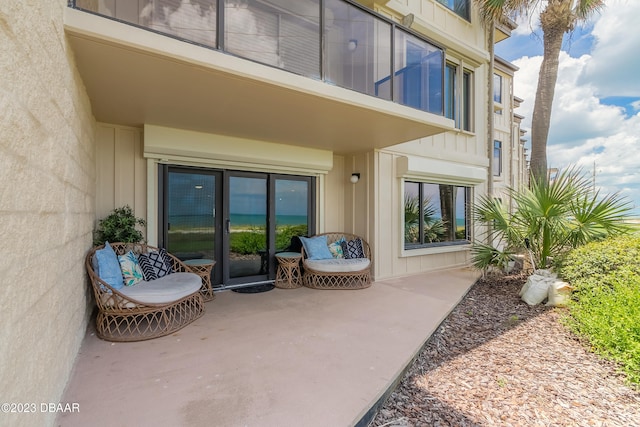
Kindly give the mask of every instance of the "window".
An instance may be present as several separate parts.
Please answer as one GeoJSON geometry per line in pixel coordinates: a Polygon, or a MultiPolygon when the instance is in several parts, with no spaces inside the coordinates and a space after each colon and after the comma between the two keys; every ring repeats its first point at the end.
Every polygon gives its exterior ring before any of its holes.
{"type": "Polygon", "coordinates": [[[469,6],[470,0],[437,0],[437,1],[450,9],[460,16],[468,20],[470,19],[469,12],[469,6]]]}
{"type": "Polygon", "coordinates": [[[467,131],[472,131],[471,121],[472,72],[463,68],[461,74],[462,76],[461,83],[458,79],[459,71],[460,66],[447,62],[445,70],[445,81],[444,85],[445,95],[445,116],[455,121],[455,126],[460,129],[467,131]]]}
{"type": "Polygon", "coordinates": [[[502,102],[502,78],[499,74],[494,74],[493,79],[493,94],[494,102],[501,104],[502,102]]]}
{"type": "Polygon", "coordinates": [[[495,140],[494,143],[492,164],[493,172],[493,176],[500,176],[502,173],[502,142],[495,140]]]}
{"type": "Polygon", "coordinates": [[[405,249],[413,249],[440,244],[466,243],[469,239],[469,205],[471,191],[469,187],[441,184],[406,181],[405,186],[404,205],[405,249]]]}

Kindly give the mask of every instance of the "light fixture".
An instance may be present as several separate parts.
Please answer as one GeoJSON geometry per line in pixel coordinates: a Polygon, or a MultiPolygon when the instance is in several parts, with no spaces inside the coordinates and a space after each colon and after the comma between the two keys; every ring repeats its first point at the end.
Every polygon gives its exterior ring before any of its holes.
{"type": "Polygon", "coordinates": [[[352,52],[353,52],[356,50],[358,43],[359,42],[355,39],[350,39],[348,42],[347,46],[349,51],[352,52]]]}
{"type": "Polygon", "coordinates": [[[350,182],[354,184],[358,182],[360,178],[360,173],[352,173],[351,177],[350,178],[350,182]]]}
{"type": "Polygon", "coordinates": [[[203,185],[195,185],[195,189],[202,189],[203,187],[203,185]]]}

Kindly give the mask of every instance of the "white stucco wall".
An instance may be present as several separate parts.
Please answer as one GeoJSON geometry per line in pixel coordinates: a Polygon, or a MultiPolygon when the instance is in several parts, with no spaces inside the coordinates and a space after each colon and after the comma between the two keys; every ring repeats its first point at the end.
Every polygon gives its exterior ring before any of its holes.
{"type": "Polygon", "coordinates": [[[86,329],[89,316],[89,294],[83,258],[93,242],[95,182],[94,123],[89,102],[75,68],[73,56],[67,45],[63,28],[63,11],[67,4],[66,0],[52,0],[43,2],[0,1],[0,224],[0,385],[0,403],[34,403],[36,413],[0,413],[0,425],[21,426],[52,426],[57,414],[42,410],[41,404],[58,403],[61,397],[86,329]]]}

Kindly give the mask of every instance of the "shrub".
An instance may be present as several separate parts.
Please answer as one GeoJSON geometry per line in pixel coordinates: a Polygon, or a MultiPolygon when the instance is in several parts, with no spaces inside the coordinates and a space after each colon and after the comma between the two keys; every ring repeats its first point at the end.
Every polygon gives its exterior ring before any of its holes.
{"type": "Polygon", "coordinates": [[[570,303],[568,315],[564,318],[565,324],[578,335],[586,339],[594,351],[619,363],[631,383],[640,385],[640,236],[610,239],[600,242],[588,244],[569,253],[559,270],[561,276],[575,286],[576,290],[570,303]]]}
{"type": "Polygon", "coordinates": [[[99,221],[98,226],[94,235],[94,245],[100,245],[106,242],[104,241],[115,242],[136,243],[141,242],[144,238],[142,231],[138,230],[136,226],[146,227],[146,222],[144,219],[135,217],[132,208],[127,205],[123,207],[114,209],[111,214],[99,221]]]}

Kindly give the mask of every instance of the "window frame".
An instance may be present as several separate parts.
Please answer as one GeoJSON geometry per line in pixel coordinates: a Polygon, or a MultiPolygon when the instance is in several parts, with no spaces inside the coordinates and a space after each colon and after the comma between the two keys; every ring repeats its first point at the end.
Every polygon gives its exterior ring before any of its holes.
{"type": "Polygon", "coordinates": [[[493,165],[492,163],[493,175],[495,177],[500,177],[502,174],[503,160],[502,162],[503,152],[503,146],[502,141],[498,140],[493,140],[493,154],[492,159],[493,165]]]}
{"type": "Polygon", "coordinates": [[[473,116],[472,112],[474,83],[474,72],[461,64],[450,61],[446,61],[444,69],[445,76],[443,86],[445,91],[443,99],[444,103],[444,116],[453,120],[457,129],[467,132],[474,132],[473,125],[473,116]]]}
{"type": "MultiPolygon", "coordinates": [[[[471,243],[472,227],[471,209],[472,193],[473,187],[471,186],[453,183],[446,183],[427,180],[403,179],[403,217],[402,224],[403,228],[402,239],[403,245],[402,249],[408,254],[416,250],[428,248],[435,248],[458,247],[462,245],[467,245],[471,243]],[[449,240],[430,242],[425,242],[424,227],[424,217],[419,214],[418,225],[418,243],[407,242],[407,230],[406,207],[407,194],[406,190],[407,184],[413,184],[418,185],[418,192],[417,197],[420,204],[419,208],[420,212],[424,211],[424,202],[429,199],[425,197],[425,187],[430,185],[440,186],[445,185],[453,188],[464,189],[464,231],[465,235],[463,239],[459,239],[455,237],[456,231],[453,232],[454,240],[449,240]]],[[[450,222],[457,223],[456,218],[458,216],[457,207],[457,196],[453,201],[450,222]]],[[[436,201],[440,204],[440,198],[436,201]]]]}

